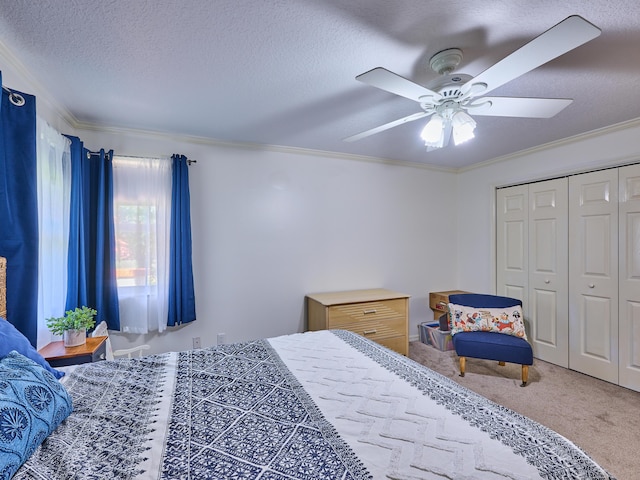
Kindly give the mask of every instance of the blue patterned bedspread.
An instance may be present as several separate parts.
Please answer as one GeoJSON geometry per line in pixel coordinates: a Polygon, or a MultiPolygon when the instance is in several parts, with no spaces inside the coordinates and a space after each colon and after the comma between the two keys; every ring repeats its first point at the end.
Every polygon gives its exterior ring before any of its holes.
{"type": "Polygon", "coordinates": [[[15,479],[126,479],[139,478],[192,479],[351,480],[370,478],[365,468],[319,411],[267,342],[262,340],[251,342],[136,359],[94,363],[77,368],[65,383],[74,401],[74,412],[44,443],[16,475],[15,479]],[[175,392],[166,413],[161,406],[163,392],[168,389],[175,392]],[[164,439],[152,441],[163,430],[164,439]],[[176,378],[171,378],[174,361],[176,378]],[[168,414],[166,425],[161,419],[168,414]]]}
{"type": "Polygon", "coordinates": [[[351,480],[371,478],[561,478],[608,479],[612,478],[571,442],[528,419],[492,403],[432,371],[347,331],[308,333],[197,350],[83,365],[70,373],[64,383],[73,398],[74,411],[38,449],[16,475],[15,479],[180,479],[351,480]],[[535,472],[533,477],[511,471],[518,462],[535,472]],[[477,463],[478,476],[465,473],[470,468],[467,456],[477,463]],[[445,423],[479,432],[443,430],[445,423]],[[502,465],[502,448],[512,457],[502,465]],[[384,464],[384,475],[377,469],[381,460],[384,464]],[[365,458],[370,450],[375,458],[365,458]]]}

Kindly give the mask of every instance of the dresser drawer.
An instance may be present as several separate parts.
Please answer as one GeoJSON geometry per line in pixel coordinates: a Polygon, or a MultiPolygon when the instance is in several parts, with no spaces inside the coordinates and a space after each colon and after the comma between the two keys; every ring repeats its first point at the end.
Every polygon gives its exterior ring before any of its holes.
{"type": "Polygon", "coordinates": [[[401,335],[403,336],[390,337],[375,339],[374,340],[378,343],[388,348],[404,355],[408,357],[407,343],[408,341],[406,335],[401,335]]]}
{"type": "Polygon", "coordinates": [[[329,307],[329,328],[333,329],[337,328],[352,329],[346,327],[361,324],[382,323],[397,320],[404,321],[406,300],[404,299],[389,300],[368,302],[341,305],[337,305],[329,307]]]}
{"type": "Polygon", "coordinates": [[[373,340],[386,337],[400,335],[404,335],[404,330],[406,326],[406,322],[404,318],[400,317],[390,319],[380,320],[373,319],[350,323],[344,323],[338,326],[331,326],[330,329],[342,329],[354,332],[373,340]]]}

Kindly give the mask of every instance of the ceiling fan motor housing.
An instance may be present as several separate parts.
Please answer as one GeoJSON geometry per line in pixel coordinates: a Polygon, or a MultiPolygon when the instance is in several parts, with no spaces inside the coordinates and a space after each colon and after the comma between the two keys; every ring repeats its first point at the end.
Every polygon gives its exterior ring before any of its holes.
{"type": "Polygon", "coordinates": [[[441,75],[445,75],[451,73],[460,63],[463,57],[462,50],[455,48],[449,48],[441,51],[432,56],[429,62],[429,64],[432,70],[441,75]]]}
{"type": "Polygon", "coordinates": [[[469,75],[465,74],[453,74],[451,75],[444,75],[438,78],[426,85],[426,88],[438,93],[440,97],[437,101],[434,97],[425,98],[425,101],[420,103],[423,109],[432,109],[437,106],[449,101],[455,101],[461,98],[463,94],[460,87],[473,78],[469,75]]]}

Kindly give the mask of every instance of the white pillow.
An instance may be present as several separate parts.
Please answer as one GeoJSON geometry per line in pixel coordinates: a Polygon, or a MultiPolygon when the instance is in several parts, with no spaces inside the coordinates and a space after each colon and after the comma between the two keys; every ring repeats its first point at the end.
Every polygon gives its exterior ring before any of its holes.
{"type": "Polygon", "coordinates": [[[527,340],[523,318],[522,309],[520,305],[510,307],[496,308],[479,308],[448,303],[451,325],[452,335],[464,331],[487,331],[511,335],[527,340]]]}

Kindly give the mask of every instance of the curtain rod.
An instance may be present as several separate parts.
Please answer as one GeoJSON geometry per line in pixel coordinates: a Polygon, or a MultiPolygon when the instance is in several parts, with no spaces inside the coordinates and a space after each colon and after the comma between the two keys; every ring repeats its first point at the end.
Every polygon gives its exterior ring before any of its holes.
{"type": "MultiPolygon", "coordinates": [[[[114,156],[116,156],[124,158],[144,158],[158,160],[166,160],[170,158],[166,157],[148,157],[128,155],[122,155],[114,154],[114,156]]],[[[193,163],[197,163],[197,160],[195,160],[187,159],[187,164],[190,165],[193,163]]],[[[93,152],[89,151],[90,154],[97,154],[100,152],[93,152]]]]}

